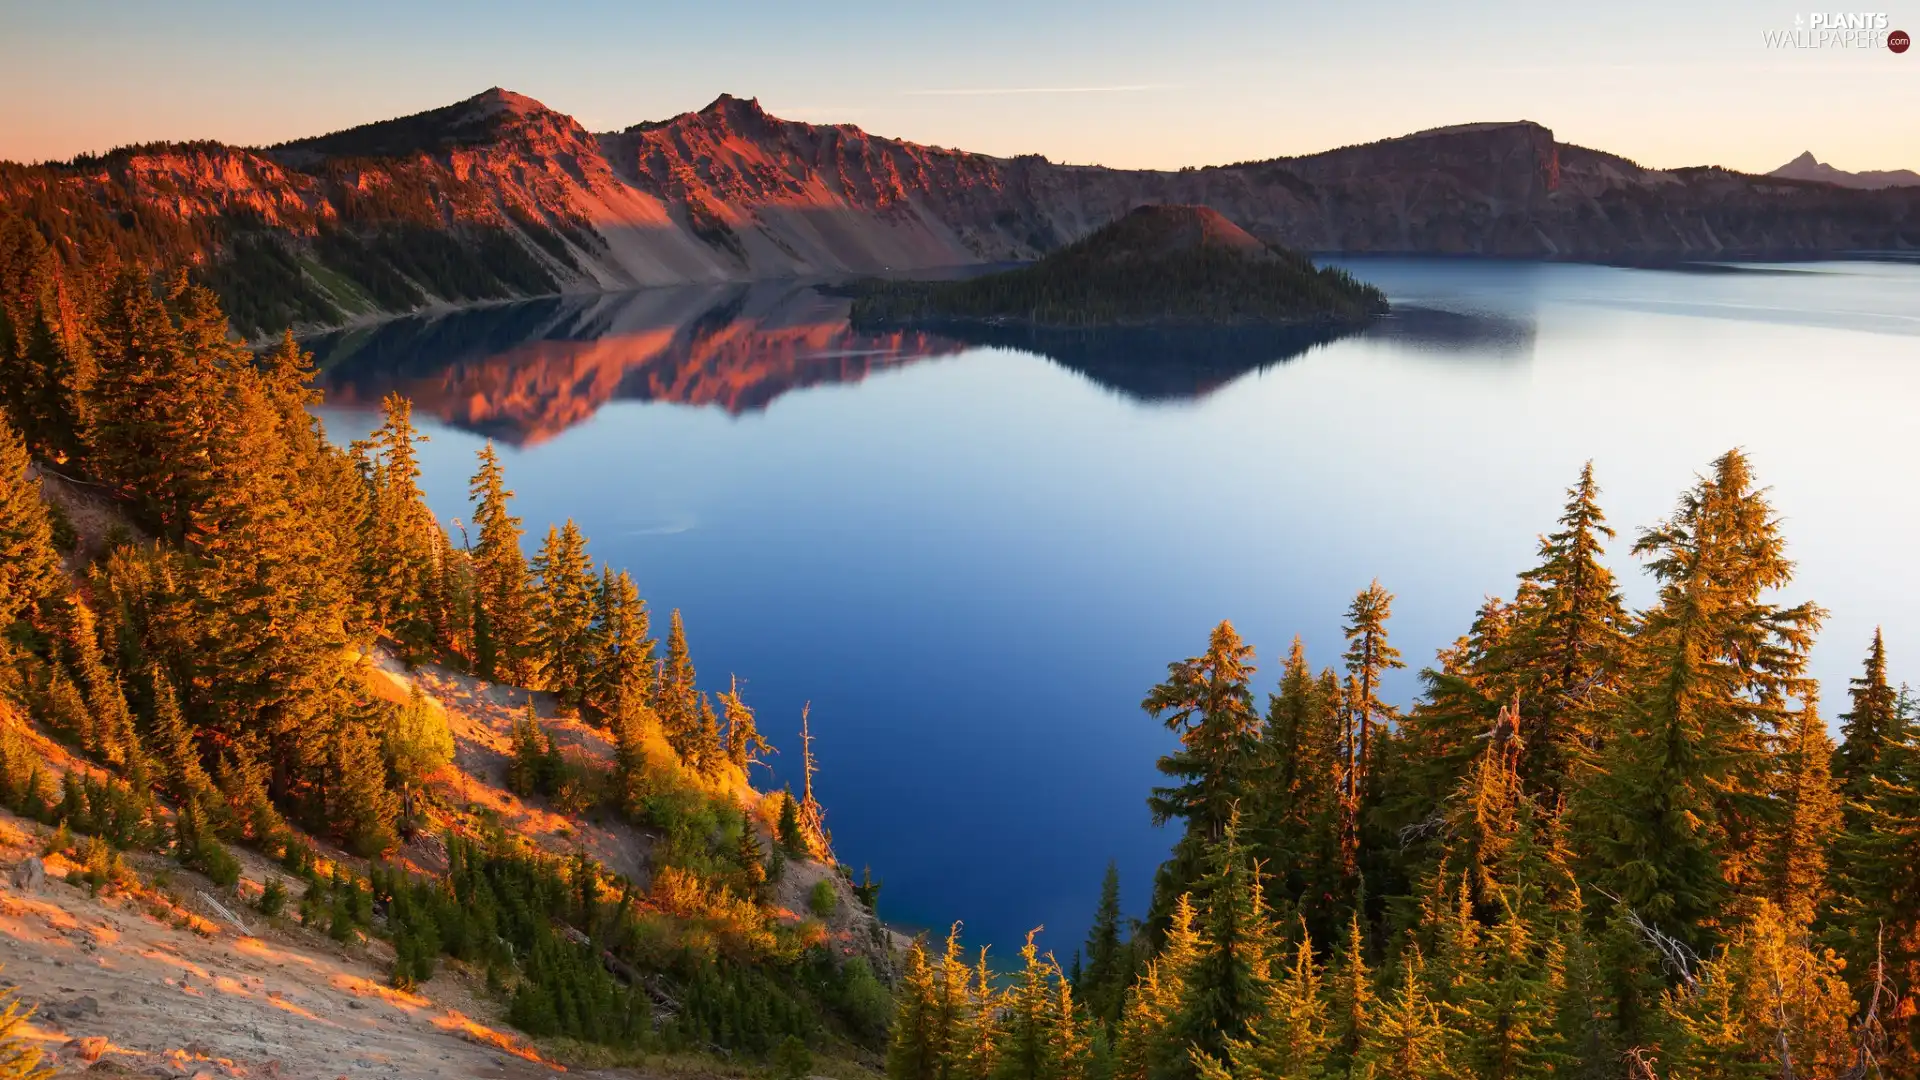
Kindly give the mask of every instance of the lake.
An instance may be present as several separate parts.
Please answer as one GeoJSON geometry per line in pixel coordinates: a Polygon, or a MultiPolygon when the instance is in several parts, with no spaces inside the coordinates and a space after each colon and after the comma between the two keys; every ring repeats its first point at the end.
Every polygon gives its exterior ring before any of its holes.
{"type": "MultiPolygon", "coordinates": [[[[1107,860],[1120,862],[1126,910],[1137,916],[1172,833],[1152,827],[1143,801],[1172,736],[1138,709],[1145,691],[1228,617],[1259,650],[1263,696],[1296,633],[1316,667],[1339,661],[1341,616],[1352,594],[1376,577],[1396,594],[1391,635],[1415,670],[1464,631],[1485,594],[1508,595],[1583,462],[1592,458],[1618,539],[1610,559],[1637,604],[1652,592],[1626,548],[1721,451],[1745,446],[1783,519],[1800,575],[1786,597],[1815,599],[1832,612],[1814,659],[1833,717],[1876,625],[1885,625],[1897,679],[1920,664],[1920,468],[1920,262],[1872,261],[1658,270],[1490,261],[1355,259],[1342,264],[1387,291],[1399,315],[1338,341],[957,341],[930,334],[857,335],[844,325],[845,302],[790,284],[543,301],[393,323],[317,342],[334,438],[360,437],[389,390],[414,399],[427,496],[443,518],[464,517],[475,451],[488,436],[499,444],[532,552],[548,524],[574,517],[598,560],[632,571],[663,633],[668,610],[682,608],[702,684],[722,690],[733,673],[781,753],[767,782],[797,782],[799,711],[810,701],[821,793],[840,858],[881,878],[884,916],[923,927],[965,918],[970,938],[1007,955],[1033,925],[1065,961],[1083,939],[1107,860]]],[[[1411,669],[1385,687],[1404,706],[1418,689],[1411,669]]]]}

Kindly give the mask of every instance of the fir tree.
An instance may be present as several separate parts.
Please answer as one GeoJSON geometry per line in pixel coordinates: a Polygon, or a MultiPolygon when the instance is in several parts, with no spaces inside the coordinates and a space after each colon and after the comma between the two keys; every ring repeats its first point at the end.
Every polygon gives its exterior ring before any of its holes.
{"type": "Polygon", "coordinates": [[[1117,863],[1110,861],[1103,879],[1099,901],[1085,946],[1086,966],[1076,983],[1091,1015],[1109,1028],[1118,1022],[1127,978],[1130,974],[1124,944],[1121,936],[1120,879],[1117,863]]]}
{"type": "Polygon", "coordinates": [[[1355,1077],[1364,1075],[1363,1050],[1373,1040],[1378,1006],[1373,985],[1373,977],[1366,960],[1363,933],[1359,917],[1356,912],[1349,920],[1344,945],[1329,979],[1332,1049],[1329,1059],[1329,1073],[1334,1076],[1355,1077]]]}
{"type": "Polygon", "coordinates": [[[1391,614],[1392,595],[1375,581],[1357,595],[1348,610],[1348,620],[1343,629],[1349,646],[1345,656],[1347,672],[1346,690],[1345,781],[1343,792],[1345,803],[1344,848],[1349,868],[1356,864],[1361,813],[1368,800],[1368,776],[1373,767],[1372,732],[1376,724],[1383,726],[1393,721],[1396,712],[1379,698],[1380,680],[1387,670],[1404,667],[1399,651],[1389,644],[1386,624],[1391,614]]]}
{"type": "Polygon", "coordinates": [[[561,529],[549,529],[544,545],[532,564],[538,581],[537,594],[539,615],[537,639],[547,685],[565,704],[578,708],[586,698],[591,674],[596,669],[598,592],[583,537],[570,518],[561,529]]]}
{"type": "Polygon", "coordinates": [[[1897,706],[1897,695],[1888,682],[1886,654],[1881,631],[1877,627],[1860,676],[1850,681],[1850,709],[1839,717],[1843,739],[1833,761],[1832,774],[1850,805],[1847,812],[1850,827],[1858,822],[1853,808],[1862,805],[1873,793],[1876,779],[1893,779],[1892,761],[1911,735],[1897,706]]]}
{"type": "Polygon", "coordinates": [[[1558,530],[1541,539],[1539,565],[1521,576],[1533,589],[1505,665],[1515,674],[1530,737],[1519,770],[1530,791],[1542,794],[1548,807],[1553,807],[1571,786],[1575,772],[1597,748],[1596,705],[1617,687],[1628,649],[1626,634],[1631,624],[1612,573],[1602,562],[1605,542],[1615,537],[1598,503],[1599,490],[1589,461],[1569,494],[1558,530]]]}
{"type": "Polygon", "coordinates": [[[40,1065],[44,1056],[36,1043],[28,1039],[22,1029],[34,1015],[35,1009],[24,1007],[17,999],[17,987],[0,987],[0,1080],[50,1080],[55,1074],[54,1069],[40,1065]]]}
{"type": "Polygon", "coordinates": [[[533,655],[535,625],[526,559],[521,548],[521,520],[507,512],[513,493],[505,488],[503,472],[490,440],[479,452],[480,469],[471,480],[470,495],[475,504],[474,521],[480,535],[473,553],[475,602],[476,663],[482,676],[522,686],[534,685],[536,665],[533,655]]]}
{"type": "Polygon", "coordinates": [[[1172,899],[1189,890],[1202,872],[1206,845],[1220,838],[1259,761],[1260,718],[1253,706],[1249,683],[1254,672],[1253,649],[1243,643],[1230,622],[1222,622],[1211,633],[1207,653],[1168,665],[1168,679],[1151,690],[1141,704],[1144,710],[1180,737],[1180,749],[1158,760],[1157,770],[1177,783],[1154,788],[1147,802],[1157,826],[1179,817],[1185,824],[1185,832],[1175,847],[1175,854],[1156,874],[1154,902],[1148,925],[1156,935],[1163,929],[1172,899]]]}
{"type": "Polygon", "coordinates": [[[26,447],[17,432],[0,413],[0,632],[28,613],[37,602],[55,594],[60,584],[60,562],[53,545],[51,521],[41,498],[39,481],[28,475],[29,463],[26,447]]]}
{"type": "Polygon", "coordinates": [[[436,557],[440,544],[433,534],[441,528],[426,505],[418,483],[420,472],[415,446],[428,438],[417,432],[411,421],[411,402],[395,393],[383,400],[384,424],[369,438],[372,498],[366,554],[377,620],[395,637],[408,657],[421,660],[429,654],[434,635],[431,595],[439,575],[436,557]]]}
{"type": "Polygon", "coordinates": [[[623,571],[616,572],[609,568],[603,571],[598,597],[596,668],[589,676],[589,691],[585,701],[587,714],[602,723],[635,708],[649,708],[653,695],[652,681],[654,643],[649,637],[649,614],[631,578],[623,571]]]}
{"type": "Polygon", "coordinates": [[[1006,997],[1005,1025],[999,1045],[998,1064],[995,1075],[1000,1080],[1052,1080],[1059,1075],[1062,1065],[1058,1037],[1060,1019],[1056,1013],[1051,983],[1060,976],[1051,956],[1041,957],[1035,943],[1036,931],[1030,931],[1021,952],[1022,967],[1006,997]]]}
{"type": "Polygon", "coordinates": [[[1806,654],[1823,612],[1809,603],[1780,608],[1766,596],[1792,579],[1777,521],[1738,450],[1716,459],[1713,475],[1699,481],[1668,520],[1643,534],[1634,551],[1650,556],[1659,598],[1637,637],[1636,678],[1611,726],[1601,780],[1593,785],[1581,817],[1610,891],[1642,917],[1699,947],[1712,938],[1710,926],[1732,891],[1757,888],[1764,826],[1774,785],[1769,741],[1789,717],[1788,702],[1809,688],[1804,676],[1806,654]]]}
{"type": "Polygon", "coordinates": [[[1229,1042],[1244,1039],[1269,994],[1268,966],[1276,949],[1264,896],[1248,854],[1241,842],[1237,815],[1230,818],[1221,839],[1209,847],[1209,873],[1199,886],[1206,903],[1199,953],[1189,973],[1171,1027],[1174,1037],[1191,1049],[1196,1063],[1203,1057],[1223,1062],[1229,1042]]]}
{"type": "Polygon", "coordinates": [[[1303,936],[1290,958],[1276,957],[1277,970],[1270,974],[1267,996],[1252,1023],[1249,1039],[1227,1039],[1227,1060],[1225,1068],[1211,1059],[1201,1064],[1205,1080],[1319,1080],[1326,1076],[1333,1026],[1310,939],[1303,936]]]}
{"type": "Polygon", "coordinates": [[[917,939],[910,946],[903,971],[895,993],[895,1012],[885,1066],[889,1080],[932,1080],[943,1075],[947,1064],[941,1042],[937,1010],[935,976],[921,941],[917,939]]]}
{"type": "Polygon", "coordinates": [[[1173,902],[1161,948],[1132,987],[1123,1008],[1115,1056],[1114,1080],[1158,1080],[1165,1077],[1189,1075],[1194,1066],[1186,1044],[1175,1035],[1172,1025],[1185,997],[1203,945],[1195,926],[1196,914],[1189,895],[1183,894],[1173,902]]]}
{"type": "Polygon", "coordinates": [[[1459,1069],[1448,1055],[1448,1035],[1437,1006],[1429,997],[1422,958],[1417,947],[1406,951],[1398,978],[1391,992],[1382,1000],[1356,1056],[1357,1069],[1352,1075],[1372,1080],[1463,1080],[1471,1074],[1459,1069]]]}
{"type": "Polygon", "coordinates": [[[655,685],[654,710],[659,717],[670,744],[684,756],[695,735],[699,720],[699,699],[696,674],[691,660],[683,623],[679,612],[676,608],[671,615],[667,647],[668,655],[655,685]]]}
{"type": "Polygon", "coordinates": [[[1814,699],[1810,696],[1794,714],[1793,725],[1784,748],[1775,801],[1778,811],[1765,869],[1766,893],[1790,925],[1810,927],[1826,902],[1829,883],[1827,854],[1840,827],[1840,797],[1830,772],[1834,751],[1814,699]]]}

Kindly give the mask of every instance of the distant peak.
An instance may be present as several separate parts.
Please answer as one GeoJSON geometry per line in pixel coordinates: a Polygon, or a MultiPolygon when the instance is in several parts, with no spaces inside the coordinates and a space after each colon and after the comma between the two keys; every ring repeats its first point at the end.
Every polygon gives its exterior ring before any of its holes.
{"type": "Polygon", "coordinates": [[[539,111],[547,111],[544,104],[530,97],[497,86],[488,89],[464,102],[464,104],[511,112],[518,115],[539,111]]]}
{"type": "Polygon", "coordinates": [[[1804,152],[1786,165],[1790,166],[1816,166],[1821,164],[1809,150],[1804,152]]]}
{"type": "Polygon", "coordinates": [[[702,114],[713,113],[730,113],[741,112],[763,116],[767,114],[756,97],[742,98],[722,92],[710,104],[700,111],[702,114]]]}

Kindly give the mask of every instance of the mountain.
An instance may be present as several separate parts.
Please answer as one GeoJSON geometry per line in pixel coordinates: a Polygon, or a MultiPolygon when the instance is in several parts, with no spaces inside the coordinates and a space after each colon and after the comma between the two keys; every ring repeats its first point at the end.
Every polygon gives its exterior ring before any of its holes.
{"type": "Polygon", "coordinates": [[[1261,242],[1211,207],[1148,203],[1028,266],[954,281],[889,281],[864,284],[850,314],[856,327],[964,322],[1016,323],[1051,328],[1361,323],[1387,311],[1386,297],[1337,268],[1318,268],[1303,254],[1261,242]]]}
{"type": "Polygon", "coordinates": [[[1054,164],[1039,155],[1002,158],[875,136],[849,125],[817,125],[773,118],[754,100],[723,95],[701,110],[600,135],[530,98],[497,88],[448,107],[261,149],[212,143],[148,144],[46,165],[0,164],[0,208],[21,212],[73,262],[119,257],[185,265],[219,291],[236,323],[250,334],[332,326],[398,313],[531,296],[796,276],[882,273],[1036,259],[1149,202],[1208,205],[1260,240],[1305,251],[1469,254],[1532,258],[1642,260],[1920,249],[1920,189],[1857,190],[1711,168],[1647,170],[1621,157],[1558,142],[1548,128],[1529,122],[1469,124],[1298,157],[1168,172],[1054,164]]]}
{"type": "Polygon", "coordinates": [[[1848,172],[1820,162],[1808,151],[1766,175],[1773,177],[1828,183],[1851,189],[1874,190],[1897,187],[1920,187],[1920,174],[1910,170],[1888,170],[1848,172]]]}

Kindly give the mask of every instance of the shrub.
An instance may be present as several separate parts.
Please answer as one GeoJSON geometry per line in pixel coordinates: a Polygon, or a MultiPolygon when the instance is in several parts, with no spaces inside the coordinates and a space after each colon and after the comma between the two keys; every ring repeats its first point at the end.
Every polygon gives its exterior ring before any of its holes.
{"type": "Polygon", "coordinates": [[[815,915],[823,920],[831,918],[838,906],[838,894],[830,879],[822,879],[813,886],[808,896],[808,908],[815,915]]]}
{"type": "Polygon", "coordinates": [[[288,897],[286,886],[280,878],[270,876],[264,885],[262,894],[256,903],[257,909],[265,916],[274,917],[284,910],[288,897]]]}
{"type": "Polygon", "coordinates": [[[804,1041],[795,1036],[788,1036],[776,1047],[770,1062],[775,1076],[784,1080],[802,1080],[811,1075],[813,1067],[812,1056],[804,1041]]]}

